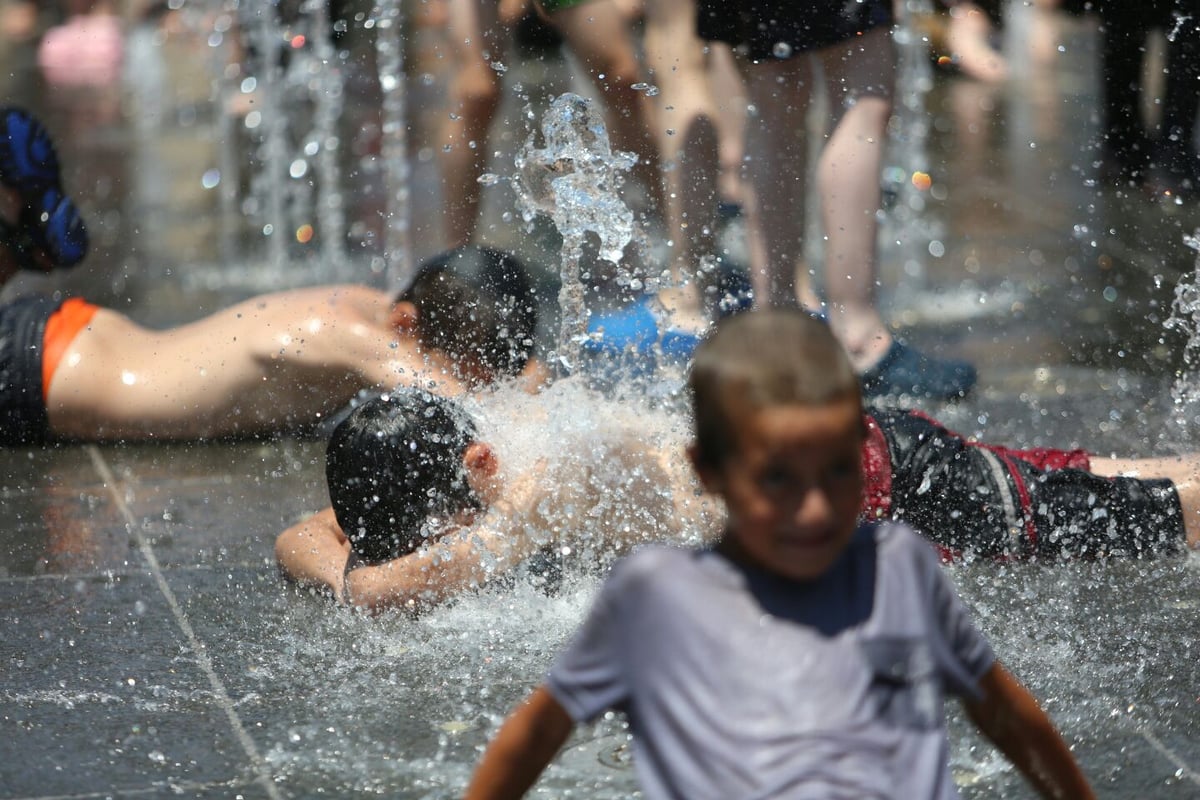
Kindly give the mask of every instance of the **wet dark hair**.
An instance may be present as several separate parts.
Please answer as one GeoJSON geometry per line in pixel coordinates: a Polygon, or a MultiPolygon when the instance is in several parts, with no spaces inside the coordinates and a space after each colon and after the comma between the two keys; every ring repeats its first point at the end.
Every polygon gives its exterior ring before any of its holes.
{"type": "Polygon", "coordinates": [[[826,323],[799,309],[782,308],[744,312],[720,321],[712,334],[696,348],[688,380],[693,406],[696,452],[700,463],[717,469],[736,448],[737,415],[778,405],[820,406],[848,398],[861,403],[860,382],[845,352],[826,323]]]}
{"type": "Polygon", "coordinates": [[[423,262],[412,284],[398,295],[397,301],[412,302],[418,310],[416,328],[418,340],[423,347],[439,349],[455,359],[475,362],[499,376],[512,376],[520,372],[528,361],[533,345],[538,314],[537,303],[526,267],[515,255],[492,248],[471,245],[444,252],[423,262]]]}
{"type": "Polygon", "coordinates": [[[402,389],[369,399],[333,429],[326,451],[326,479],[335,516],[357,555],[367,563],[377,563],[409,554],[435,532],[430,523],[464,511],[481,508],[480,500],[471,489],[463,459],[467,446],[476,439],[476,430],[467,413],[451,401],[419,389],[402,389]]]}

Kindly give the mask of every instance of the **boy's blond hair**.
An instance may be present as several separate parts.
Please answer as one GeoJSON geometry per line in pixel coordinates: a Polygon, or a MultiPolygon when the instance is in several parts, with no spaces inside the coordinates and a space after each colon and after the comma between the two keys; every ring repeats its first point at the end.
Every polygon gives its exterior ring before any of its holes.
{"type": "Polygon", "coordinates": [[[818,406],[845,399],[861,402],[860,382],[845,352],[826,324],[800,309],[770,309],[744,313],[725,319],[696,350],[689,377],[693,408],[697,462],[718,468],[734,449],[735,413],[788,404],[818,406]]]}

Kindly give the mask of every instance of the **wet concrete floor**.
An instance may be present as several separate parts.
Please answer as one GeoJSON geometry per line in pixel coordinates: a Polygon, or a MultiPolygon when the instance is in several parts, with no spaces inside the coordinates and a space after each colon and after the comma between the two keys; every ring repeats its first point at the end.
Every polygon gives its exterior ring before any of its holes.
{"type": "MultiPolygon", "coordinates": [[[[282,585],[272,565],[273,535],[325,502],[319,442],[283,437],[266,441],[180,445],[92,445],[0,450],[0,798],[182,795],[187,797],[456,796],[496,719],[533,683],[583,611],[588,585],[551,597],[518,586],[461,602],[419,619],[364,620],[282,585]]],[[[882,303],[905,337],[932,352],[969,358],[979,366],[980,386],[966,402],[928,409],[962,432],[1017,445],[1083,446],[1105,454],[1159,455],[1193,447],[1191,423],[1175,423],[1170,391],[1183,364],[1183,336],[1163,329],[1177,280],[1192,271],[1196,254],[1182,243],[1200,221],[1196,203],[1153,203],[1136,191],[1113,191],[1081,148],[1095,130],[1094,36],[1085,24],[1065,28],[1062,54],[995,89],[938,74],[927,98],[929,139],[900,169],[929,171],[935,185],[925,194],[903,187],[885,225],[882,303]]],[[[1195,557],[1097,563],[956,565],[950,571],[1003,658],[1046,703],[1104,798],[1200,798],[1200,573],[1195,557]]],[[[149,325],[193,319],[261,283],[288,285],[288,274],[247,279],[248,264],[218,266],[220,205],[200,177],[217,161],[218,114],[189,62],[208,56],[197,42],[178,36],[158,51],[164,91],[151,126],[41,87],[20,47],[1,56],[0,93],[43,114],[61,142],[69,184],[83,202],[96,242],[95,253],[74,275],[22,280],[4,291],[61,289],[116,306],[149,325]]],[[[547,796],[626,797],[635,791],[619,722],[606,720],[580,731],[543,783],[547,796]]],[[[1032,796],[1016,776],[970,733],[955,709],[955,770],[967,798],[1032,796]]],[[[366,76],[356,75],[348,89],[346,131],[369,129],[373,95],[366,76]]],[[[347,195],[347,222],[370,228],[380,192],[358,185],[347,195]]],[[[415,213],[417,249],[436,250],[436,211],[424,198],[415,213]]],[[[524,245],[519,229],[506,229],[497,193],[489,238],[524,245]]],[[[417,196],[437,197],[427,152],[417,153],[417,196]]],[[[359,249],[377,253],[378,239],[362,234],[359,249]]]]}

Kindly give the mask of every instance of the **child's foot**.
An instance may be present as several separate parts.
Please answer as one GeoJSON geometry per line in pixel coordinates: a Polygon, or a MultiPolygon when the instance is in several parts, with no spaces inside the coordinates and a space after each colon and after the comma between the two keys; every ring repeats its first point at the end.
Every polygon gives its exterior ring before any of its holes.
{"type": "Polygon", "coordinates": [[[1009,69],[1006,59],[991,43],[992,25],[985,12],[972,3],[959,3],[952,8],[946,34],[946,44],[951,54],[951,64],[966,76],[988,83],[1000,83],[1008,77],[1009,69]]]}
{"type": "Polygon", "coordinates": [[[59,162],[52,142],[45,128],[26,111],[10,107],[0,109],[0,184],[18,195],[19,211],[15,220],[0,214],[0,242],[13,252],[22,268],[45,271],[73,266],[82,260],[87,251],[88,241],[86,229],[75,205],[61,187],[59,162]]]}

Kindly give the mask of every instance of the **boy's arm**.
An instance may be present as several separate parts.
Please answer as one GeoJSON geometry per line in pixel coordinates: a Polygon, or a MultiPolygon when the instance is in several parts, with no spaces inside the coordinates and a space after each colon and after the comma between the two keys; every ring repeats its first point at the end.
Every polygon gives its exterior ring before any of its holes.
{"type": "Polygon", "coordinates": [[[326,509],[285,530],[276,538],[275,553],[278,566],[284,577],[304,586],[313,586],[339,597],[342,591],[344,570],[349,548],[331,508],[326,509]]]}
{"type": "Polygon", "coordinates": [[[533,550],[526,535],[485,528],[472,528],[463,535],[450,534],[451,541],[444,540],[400,558],[380,564],[355,568],[346,577],[346,595],[350,605],[376,613],[394,608],[414,610],[437,603],[466,590],[481,586],[531,554],[533,550]]]}
{"type": "Polygon", "coordinates": [[[565,742],[573,727],[573,721],[566,711],[543,685],[536,688],[522,704],[512,712],[490,743],[476,769],[465,795],[465,800],[499,800],[503,798],[520,798],[531,787],[565,742]]]}
{"type": "Polygon", "coordinates": [[[286,530],[277,537],[275,551],[278,566],[285,577],[303,586],[316,587],[353,606],[376,612],[394,608],[414,608],[435,603],[466,589],[480,585],[533,552],[534,546],[524,534],[485,524],[473,528],[467,534],[379,565],[357,567],[347,575],[345,569],[350,547],[330,507],[286,530]]]}
{"type": "Polygon", "coordinates": [[[1043,797],[1070,800],[1088,800],[1096,797],[1064,740],[1032,694],[997,661],[981,679],[982,700],[964,702],[967,713],[982,733],[988,737],[1032,783],[1043,797]]]}
{"type": "Polygon", "coordinates": [[[530,515],[539,499],[545,495],[541,479],[545,464],[541,463],[506,489],[506,497],[495,502],[479,522],[406,556],[377,565],[356,568],[347,575],[346,595],[351,605],[374,612],[395,608],[416,609],[442,601],[463,591],[477,587],[502,574],[535,553],[540,545],[526,531],[530,515]]]}

